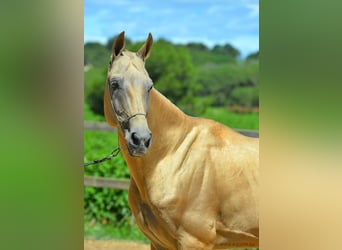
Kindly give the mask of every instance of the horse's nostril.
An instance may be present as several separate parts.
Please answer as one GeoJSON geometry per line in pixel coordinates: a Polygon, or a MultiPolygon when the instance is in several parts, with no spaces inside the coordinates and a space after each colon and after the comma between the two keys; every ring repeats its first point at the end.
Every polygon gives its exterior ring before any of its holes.
{"type": "Polygon", "coordinates": [[[135,132],[134,133],[133,132],[131,136],[133,144],[137,146],[140,144],[140,139],[135,132]]]}
{"type": "Polygon", "coordinates": [[[147,149],[150,145],[151,141],[151,135],[145,142],[144,144],[147,149]]]}
{"type": "Polygon", "coordinates": [[[131,135],[131,144],[135,146],[145,146],[147,149],[150,146],[151,142],[151,134],[149,133],[143,136],[136,132],[133,132],[131,135]]]}

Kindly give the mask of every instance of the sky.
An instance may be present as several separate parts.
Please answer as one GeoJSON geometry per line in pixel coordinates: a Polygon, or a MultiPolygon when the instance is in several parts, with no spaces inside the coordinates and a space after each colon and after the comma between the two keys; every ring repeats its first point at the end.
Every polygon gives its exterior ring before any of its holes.
{"type": "Polygon", "coordinates": [[[199,42],[204,44],[211,48],[215,45],[222,45],[229,43],[240,50],[242,57],[259,50],[259,0],[143,0],[84,0],[84,42],[96,41],[104,44],[111,38],[124,31],[126,36],[134,41],[142,41],[146,39],[149,32],[151,32],[155,40],[162,38],[178,44],[185,44],[191,42],[199,42]]]}

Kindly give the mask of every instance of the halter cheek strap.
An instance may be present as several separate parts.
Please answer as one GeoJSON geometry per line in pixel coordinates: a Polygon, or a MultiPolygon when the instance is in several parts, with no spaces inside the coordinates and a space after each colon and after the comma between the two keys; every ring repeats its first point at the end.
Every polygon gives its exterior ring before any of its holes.
{"type": "MultiPolygon", "coordinates": [[[[121,123],[126,125],[127,124],[128,124],[131,119],[139,115],[141,115],[147,117],[147,114],[145,113],[137,113],[135,114],[134,114],[130,116],[126,119],[121,122],[121,123]]],[[[109,84],[108,85],[108,92],[111,105],[112,109],[113,110],[115,115],[117,116],[112,100],[110,95],[110,91],[109,84]]]]}

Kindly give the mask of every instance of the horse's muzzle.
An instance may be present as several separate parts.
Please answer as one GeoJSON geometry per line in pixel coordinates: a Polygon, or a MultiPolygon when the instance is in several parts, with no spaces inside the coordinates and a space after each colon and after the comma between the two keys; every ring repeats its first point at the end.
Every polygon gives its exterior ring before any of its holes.
{"type": "Polygon", "coordinates": [[[130,131],[126,137],[126,142],[130,155],[135,156],[141,156],[145,155],[152,142],[152,135],[150,131],[148,130],[143,130],[139,131],[130,131]]]}

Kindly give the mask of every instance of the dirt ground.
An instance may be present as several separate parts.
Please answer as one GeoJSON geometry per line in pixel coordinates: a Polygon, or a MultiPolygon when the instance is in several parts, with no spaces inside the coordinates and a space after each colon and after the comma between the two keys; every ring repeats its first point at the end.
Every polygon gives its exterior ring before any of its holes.
{"type": "Polygon", "coordinates": [[[84,242],[84,250],[148,250],[150,249],[149,245],[141,243],[133,242],[129,241],[109,240],[93,240],[85,239],[84,242]]]}

